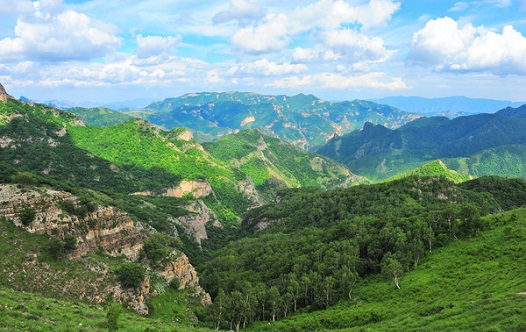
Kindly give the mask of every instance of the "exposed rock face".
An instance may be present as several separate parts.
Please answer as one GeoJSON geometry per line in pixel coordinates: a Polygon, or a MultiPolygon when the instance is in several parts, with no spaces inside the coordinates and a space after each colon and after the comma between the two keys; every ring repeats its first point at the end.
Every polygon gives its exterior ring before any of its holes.
{"type": "Polygon", "coordinates": [[[106,253],[113,256],[124,255],[132,259],[137,258],[147,234],[136,227],[127,214],[121,212],[114,208],[97,206],[96,210],[83,217],[69,214],[62,209],[65,203],[77,207],[80,203],[79,199],[69,193],[46,189],[33,190],[28,188],[23,190],[11,185],[1,185],[0,190],[0,215],[12,220],[17,225],[23,227],[31,233],[45,234],[63,239],[67,235],[74,235],[77,239],[77,249],[69,254],[69,258],[78,258],[89,252],[93,252],[102,249],[106,253]],[[22,225],[20,214],[24,206],[30,206],[35,210],[36,214],[33,222],[26,226],[22,225]]]}
{"type": "Polygon", "coordinates": [[[171,219],[171,221],[183,227],[187,235],[195,239],[198,244],[201,245],[201,241],[208,238],[206,228],[206,223],[212,222],[214,226],[221,227],[220,223],[213,211],[209,209],[203,201],[200,200],[184,207],[187,210],[191,212],[190,214],[183,216],[171,219]]]}
{"type": "Polygon", "coordinates": [[[192,194],[193,198],[206,197],[212,193],[212,189],[210,185],[207,181],[182,181],[176,188],[170,189],[162,196],[175,197],[182,197],[187,194],[192,194]]]}
{"type": "Polygon", "coordinates": [[[202,306],[205,306],[211,304],[211,300],[210,295],[203,290],[199,284],[199,279],[193,266],[190,264],[187,255],[181,254],[177,259],[166,265],[163,271],[158,271],[167,281],[169,283],[175,278],[179,280],[180,284],[179,289],[185,289],[192,290],[192,295],[195,296],[200,297],[202,306]]]}
{"type": "Polygon", "coordinates": [[[7,101],[9,99],[16,99],[14,98],[8,94],[7,93],[4,87],[0,83],[0,101],[7,101]]]}
{"type": "MultiPolygon", "coordinates": [[[[173,188],[167,189],[167,191],[161,194],[161,196],[170,197],[176,197],[180,198],[188,194],[191,194],[193,198],[198,198],[205,197],[213,193],[211,185],[206,181],[189,181],[183,180],[177,187],[173,188]]],[[[150,191],[144,191],[142,192],[136,192],[132,195],[154,196],[154,193],[150,191]]]]}

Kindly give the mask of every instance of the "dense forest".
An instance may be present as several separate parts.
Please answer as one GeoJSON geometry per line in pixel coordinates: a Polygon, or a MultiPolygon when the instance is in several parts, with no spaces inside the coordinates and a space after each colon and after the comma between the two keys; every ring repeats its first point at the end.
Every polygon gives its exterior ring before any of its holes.
{"type": "Polygon", "coordinates": [[[526,180],[507,180],[496,177],[481,178],[457,185],[444,178],[425,178],[412,176],[388,183],[325,191],[312,188],[283,190],[279,195],[276,203],[250,210],[241,225],[242,238],[220,250],[202,267],[203,283],[215,298],[214,304],[210,309],[210,317],[218,327],[235,328],[259,321],[280,319],[298,311],[326,309],[344,299],[352,299],[354,287],[359,280],[380,274],[391,280],[395,288],[403,287],[402,275],[418,265],[427,254],[460,238],[473,236],[490,226],[480,217],[492,213],[497,213],[522,206],[526,203],[526,180]]]}

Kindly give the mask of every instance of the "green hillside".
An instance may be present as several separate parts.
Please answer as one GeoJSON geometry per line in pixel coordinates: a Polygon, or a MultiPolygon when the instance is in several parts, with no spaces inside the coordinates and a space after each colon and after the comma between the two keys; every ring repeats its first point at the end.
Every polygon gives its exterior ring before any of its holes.
{"type": "Polygon", "coordinates": [[[522,331],[526,329],[526,318],[523,314],[526,310],[524,274],[526,243],[526,209],[521,209],[487,217],[482,220],[490,226],[488,230],[482,231],[472,238],[457,240],[445,247],[435,250],[426,257],[419,266],[405,273],[400,282],[402,288],[396,289],[392,281],[380,278],[373,278],[359,281],[355,287],[352,299],[344,301],[326,310],[296,315],[275,323],[261,323],[253,326],[249,331],[303,331],[326,330],[351,331],[522,331]]]}
{"type": "Polygon", "coordinates": [[[248,129],[236,134],[231,134],[212,143],[204,144],[205,149],[215,157],[230,165],[238,168],[252,180],[256,189],[270,201],[274,199],[277,189],[312,186],[326,189],[336,187],[341,187],[368,182],[365,178],[355,176],[345,167],[327,158],[297,148],[290,144],[276,138],[272,138],[264,135],[255,130],[248,129]]]}
{"type": "Polygon", "coordinates": [[[132,119],[132,117],[126,114],[106,108],[102,107],[92,108],[74,107],[67,109],[67,112],[73,113],[87,125],[94,126],[110,126],[115,124],[122,123],[128,121],[132,119]]]}
{"type": "MultiPolygon", "coordinates": [[[[245,322],[272,321],[287,317],[295,312],[309,312],[327,309],[358,296],[358,285],[368,285],[384,275],[391,281],[382,285],[383,289],[390,288],[390,292],[395,292],[397,282],[403,290],[406,282],[402,275],[429,260],[429,254],[439,248],[446,248],[461,238],[479,237],[481,231],[493,228],[491,218],[479,218],[490,213],[497,213],[526,205],[526,182],[522,180],[509,180],[492,177],[455,184],[444,178],[418,177],[414,176],[386,183],[325,191],[310,189],[288,190],[281,192],[276,203],[250,210],[242,223],[243,237],[215,253],[212,259],[201,267],[204,285],[216,298],[214,306],[218,305],[218,296],[222,303],[234,303],[238,297],[247,299],[241,308],[225,306],[230,316],[219,324],[227,327],[228,320],[245,322]]],[[[317,322],[313,329],[325,327],[340,328],[352,325],[355,319],[362,324],[368,323],[370,315],[354,315],[350,318],[340,317],[334,321],[343,320],[350,325],[332,324],[330,320],[317,322]]],[[[210,313],[209,320],[219,319],[216,307],[210,313]]],[[[300,325],[299,330],[308,329],[306,325],[300,325]]],[[[374,298],[359,298],[363,302],[374,298]]],[[[324,316],[323,312],[311,317],[324,316]]],[[[379,316],[373,320],[381,320],[383,316],[379,316]]],[[[387,313],[391,308],[383,308],[387,313]]],[[[308,322],[310,315],[305,315],[308,322]]]]}
{"type": "Polygon", "coordinates": [[[335,134],[340,135],[362,127],[365,122],[381,123],[394,129],[420,116],[404,112],[392,107],[359,100],[333,103],[322,100],[312,95],[301,94],[294,96],[279,95],[275,96],[240,92],[229,92],[227,93],[195,93],[167,99],[161,102],[153,103],[139,112],[134,112],[133,116],[139,116],[169,129],[174,127],[183,126],[191,129],[199,140],[213,140],[237,130],[253,128],[271,136],[279,138],[301,148],[310,149],[323,145],[335,134]]]}
{"type": "Polygon", "coordinates": [[[425,177],[443,177],[454,183],[459,183],[464,182],[470,180],[470,176],[453,171],[448,169],[446,165],[440,160],[436,160],[426,164],[420,167],[409,172],[399,174],[385,181],[392,181],[406,177],[412,176],[425,177]]]}
{"type": "Polygon", "coordinates": [[[377,181],[392,177],[402,172],[407,172],[433,160],[440,159],[451,169],[461,173],[475,176],[496,175],[511,177],[525,177],[524,168],[526,164],[524,149],[526,145],[526,106],[515,109],[508,108],[493,114],[481,114],[450,119],[439,117],[418,119],[394,130],[379,125],[367,124],[362,129],[340,137],[335,137],[325,146],[318,150],[318,153],[334,159],[346,165],[356,173],[377,181]]]}

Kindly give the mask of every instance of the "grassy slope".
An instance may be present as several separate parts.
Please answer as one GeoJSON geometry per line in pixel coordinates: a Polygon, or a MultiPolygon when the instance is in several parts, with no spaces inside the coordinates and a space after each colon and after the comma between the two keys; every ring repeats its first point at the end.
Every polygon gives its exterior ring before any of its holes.
{"type": "MultiPolygon", "coordinates": [[[[53,331],[61,332],[72,331],[106,331],[107,311],[102,307],[71,301],[65,301],[49,298],[37,294],[17,292],[7,289],[0,288],[0,330],[13,331],[30,331],[34,332],[53,331]]],[[[185,326],[181,324],[146,318],[133,313],[123,312],[120,316],[118,321],[119,331],[179,331],[183,332],[190,331],[209,331],[209,330],[185,326]]]]}
{"type": "Polygon", "coordinates": [[[526,295],[518,294],[526,291],[524,277],[526,270],[526,209],[521,209],[500,215],[487,217],[493,225],[492,229],[482,232],[473,238],[457,241],[446,247],[435,251],[419,266],[402,278],[400,290],[396,290],[393,282],[379,279],[373,279],[361,282],[354,292],[354,298],[324,311],[298,315],[270,325],[263,324],[254,326],[251,331],[294,331],[323,329],[353,331],[526,331],[526,295]]]}
{"type": "Polygon", "coordinates": [[[426,164],[420,167],[409,172],[399,174],[385,181],[392,181],[403,178],[408,176],[433,177],[444,177],[451,181],[455,183],[459,183],[464,182],[470,180],[470,176],[448,169],[446,165],[440,160],[436,160],[426,164]]]}

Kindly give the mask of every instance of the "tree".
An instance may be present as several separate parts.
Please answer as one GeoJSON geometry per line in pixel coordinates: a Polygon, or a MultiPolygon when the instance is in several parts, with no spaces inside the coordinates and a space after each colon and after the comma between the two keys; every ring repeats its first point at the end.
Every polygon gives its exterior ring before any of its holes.
{"type": "Polygon", "coordinates": [[[399,280],[402,276],[404,271],[403,267],[399,261],[393,257],[392,253],[387,253],[384,257],[382,261],[381,266],[382,274],[387,278],[392,279],[398,289],[400,289],[399,280]]]}
{"type": "Polygon", "coordinates": [[[139,264],[135,263],[124,263],[121,267],[117,272],[121,285],[126,288],[137,288],[141,285],[144,280],[145,276],[145,271],[143,267],[139,264]]]}

